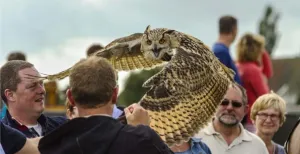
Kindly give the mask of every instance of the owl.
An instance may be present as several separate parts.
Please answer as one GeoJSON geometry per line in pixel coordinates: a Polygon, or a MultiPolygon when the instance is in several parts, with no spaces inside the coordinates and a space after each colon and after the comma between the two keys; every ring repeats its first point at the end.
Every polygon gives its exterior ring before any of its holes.
{"type": "MultiPolygon", "coordinates": [[[[115,69],[119,71],[128,71],[138,69],[150,69],[159,66],[163,66],[160,72],[148,79],[142,86],[150,88],[138,103],[148,111],[151,120],[150,125],[169,146],[187,141],[209,122],[214,114],[217,107],[223,98],[229,85],[234,82],[233,78],[234,72],[222,64],[214,55],[205,44],[198,39],[189,35],[175,30],[163,28],[159,28],[151,30],[149,25],[143,33],[137,33],[117,39],[108,44],[105,48],[95,53],[94,56],[107,58],[115,69]]],[[[46,76],[47,79],[59,79],[68,76],[70,69],[54,75],[46,76]]]]}

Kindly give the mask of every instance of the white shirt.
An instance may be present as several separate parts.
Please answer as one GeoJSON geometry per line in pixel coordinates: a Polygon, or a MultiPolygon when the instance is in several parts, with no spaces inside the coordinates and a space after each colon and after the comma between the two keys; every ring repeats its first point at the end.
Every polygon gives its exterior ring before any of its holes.
{"type": "Polygon", "coordinates": [[[118,109],[116,105],[114,105],[112,116],[112,117],[116,119],[120,117],[119,116],[123,114],[123,111],[119,109],[118,109]]]}
{"type": "Polygon", "coordinates": [[[254,134],[248,131],[243,128],[242,124],[239,124],[241,131],[240,135],[229,145],[227,143],[223,137],[220,133],[216,132],[211,122],[209,125],[197,134],[196,133],[196,137],[201,138],[203,142],[207,144],[207,145],[210,149],[212,153],[213,154],[269,154],[264,142],[257,136],[254,134]]]}
{"type": "Polygon", "coordinates": [[[26,127],[30,129],[31,128],[32,128],[40,135],[38,136],[42,136],[42,127],[39,123],[35,125],[29,125],[26,127]]]}

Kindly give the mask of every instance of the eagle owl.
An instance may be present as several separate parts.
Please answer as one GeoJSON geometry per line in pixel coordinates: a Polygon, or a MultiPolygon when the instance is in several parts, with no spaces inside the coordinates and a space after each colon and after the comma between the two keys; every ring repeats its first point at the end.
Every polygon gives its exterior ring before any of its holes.
{"type": "MultiPolygon", "coordinates": [[[[141,98],[139,104],[148,111],[151,120],[150,125],[169,146],[187,141],[210,121],[219,103],[223,99],[228,87],[233,82],[233,71],[224,66],[214,55],[205,44],[196,38],[178,31],[163,28],[159,28],[151,30],[149,25],[143,33],[137,33],[117,39],[108,44],[105,48],[95,53],[93,56],[104,57],[108,59],[116,70],[121,71],[127,71],[137,69],[150,69],[159,65],[163,65],[162,70],[153,76],[144,83],[142,87],[147,87],[151,89],[141,98]]],[[[46,76],[45,79],[60,79],[67,76],[71,68],[55,75],[46,76]]]]}

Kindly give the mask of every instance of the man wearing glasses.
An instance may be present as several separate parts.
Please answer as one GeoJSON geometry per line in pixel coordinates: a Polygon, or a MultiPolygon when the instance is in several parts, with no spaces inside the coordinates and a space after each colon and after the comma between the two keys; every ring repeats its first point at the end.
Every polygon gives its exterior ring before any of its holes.
{"type": "Polygon", "coordinates": [[[246,103],[247,101],[247,97],[245,91],[241,86],[235,84],[229,86],[228,90],[223,100],[218,107],[216,111],[215,116],[210,124],[195,136],[202,138],[202,141],[207,144],[210,149],[212,153],[221,154],[269,154],[263,142],[260,138],[244,129],[241,122],[247,111],[248,107],[246,103]]]}

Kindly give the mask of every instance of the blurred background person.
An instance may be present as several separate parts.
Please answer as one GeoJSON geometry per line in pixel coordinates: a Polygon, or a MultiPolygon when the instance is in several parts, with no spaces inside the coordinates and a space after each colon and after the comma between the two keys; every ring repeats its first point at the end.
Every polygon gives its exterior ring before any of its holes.
{"type": "Polygon", "coordinates": [[[238,30],[238,26],[237,20],[235,17],[231,16],[222,16],[219,20],[219,37],[217,42],[213,45],[212,50],[217,58],[226,66],[231,69],[235,72],[234,80],[238,83],[241,84],[241,80],[235,64],[230,54],[230,49],[229,51],[230,46],[234,41],[236,37],[238,30]]]}
{"type": "Polygon", "coordinates": [[[259,97],[254,103],[251,109],[251,113],[250,115],[253,122],[256,128],[256,135],[258,135],[264,142],[265,143],[268,150],[269,154],[285,154],[284,147],[272,141],[272,139],[274,135],[283,124],[285,122],[286,118],[285,114],[286,112],[286,103],[281,97],[276,94],[272,92],[271,93],[265,94],[259,97]]]}
{"type": "Polygon", "coordinates": [[[261,64],[262,70],[264,77],[266,83],[268,84],[268,80],[273,76],[273,68],[271,58],[269,54],[265,48],[265,37],[261,35],[254,35],[255,39],[262,43],[263,49],[263,50],[260,63],[261,64]]]}
{"type": "Polygon", "coordinates": [[[96,43],[95,43],[91,45],[90,44],[90,48],[89,46],[86,52],[86,56],[88,57],[92,55],[94,53],[104,48],[104,46],[100,44],[96,43]]]}
{"type": "Polygon", "coordinates": [[[19,51],[13,51],[8,55],[7,60],[7,61],[16,60],[22,60],[26,61],[26,56],[23,52],[19,51]]]}
{"type": "Polygon", "coordinates": [[[242,82],[242,86],[246,89],[247,93],[248,101],[249,108],[248,113],[245,118],[243,123],[245,128],[249,131],[254,133],[255,132],[255,128],[251,122],[249,112],[250,114],[250,109],[255,100],[260,96],[269,92],[269,87],[265,81],[261,65],[261,60],[262,54],[264,50],[263,42],[259,39],[256,38],[260,36],[254,36],[253,34],[247,33],[242,36],[238,42],[237,47],[237,66],[242,82]]]}

